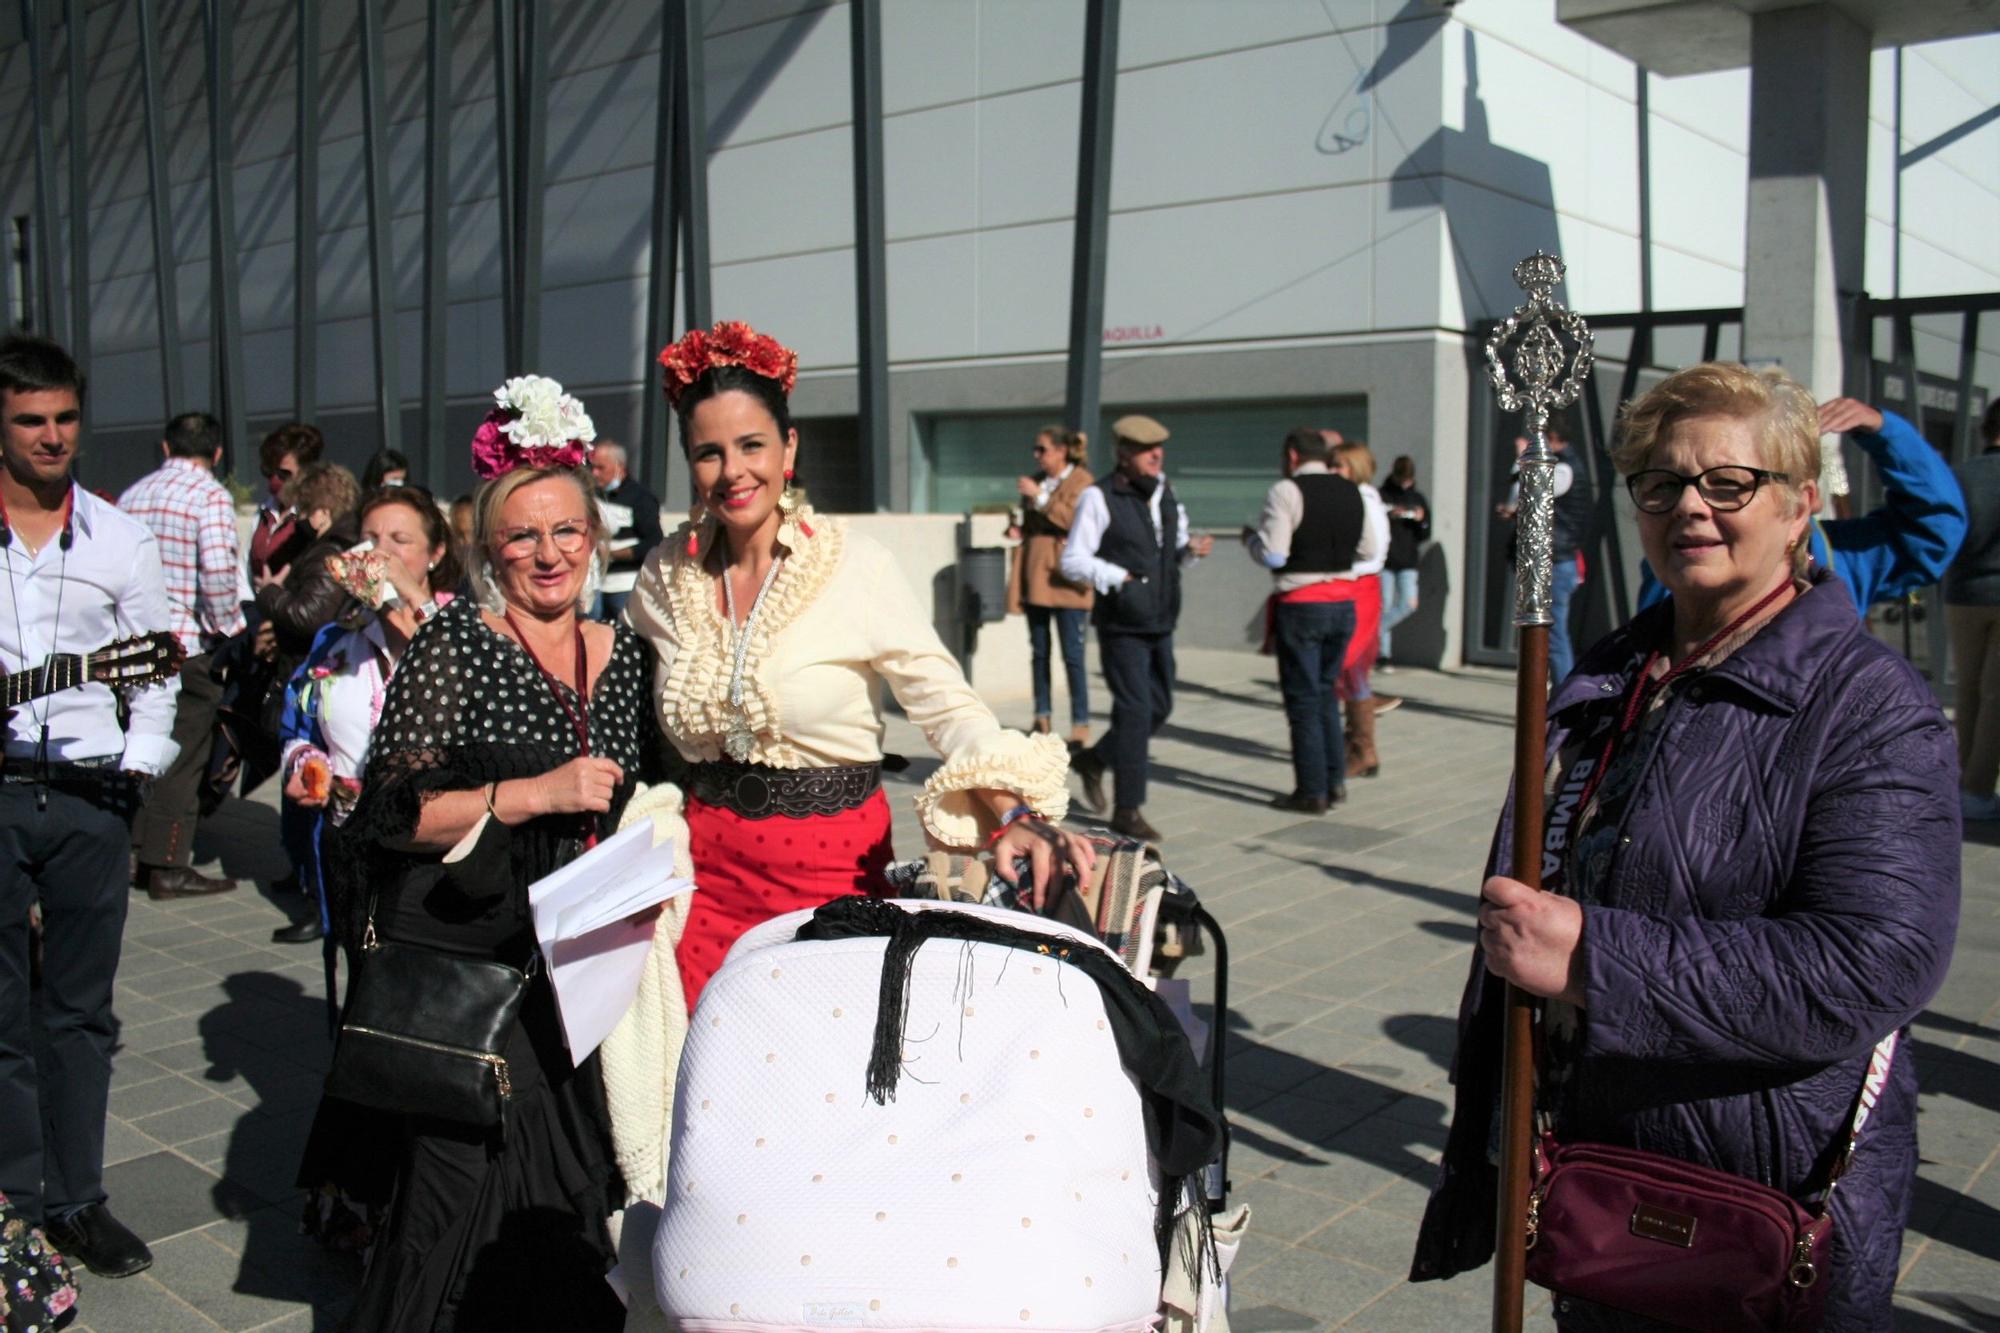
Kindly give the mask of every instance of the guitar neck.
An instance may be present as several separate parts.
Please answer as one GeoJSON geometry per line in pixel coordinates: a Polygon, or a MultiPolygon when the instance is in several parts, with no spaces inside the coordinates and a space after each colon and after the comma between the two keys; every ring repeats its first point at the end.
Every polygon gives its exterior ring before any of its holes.
{"type": "Polygon", "coordinates": [[[4,679],[4,706],[11,709],[41,697],[82,685],[86,682],[87,655],[73,654],[57,654],[51,656],[42,666],[6,675],[4,679]]]}

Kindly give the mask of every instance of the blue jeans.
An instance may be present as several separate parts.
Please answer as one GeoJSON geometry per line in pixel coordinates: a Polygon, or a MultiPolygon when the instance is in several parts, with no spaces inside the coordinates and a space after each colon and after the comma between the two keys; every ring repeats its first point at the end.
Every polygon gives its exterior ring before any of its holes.
{"type": "Polygon", "coordinates": [[[1418,569],[1413,568],[1405,570],[1383,570],[1378,575],[1382,589],[1382,609],[1380,631],[1380,656],[1387,660],[1391,655],[1391,632],[1395,626],[1415,612],[1418,606],[1418,569]]]}
{"type": "Polygon", "coordinates": [[[1088,694],[1084,633],[1087,612],[1081,609],[1047,607],[1028,605],[1024,607],[1030,635],[1034,712],[1037,717],[1052,716],[1050,623],[1052,618],[1059,636],[1066,677],[1072,726],[1087,726],[1089,721],[1088,694]]]}
{"type": "Polygon", "coordinates": [[[1345,750],[1340,707],[1335,688],[1356,623],[1355,609],[1351,602],[1281,603],[1276,608],[1276,648],[1281,692],[1289,726],[1296,795],[1324,799],[1345,783],[1345,750]]]}
{"type": "Polygon", "coordinates": [[[1552,688],[1566,678],[1574,667],[1574,654],[1569,627],[1570,608],[1574,592],[1583,582],[1576,554],[1572,554],[1555,560],[1552,573],[1551,612],[1552,618],[1549,635],[1549,682],[1552,688]]]}

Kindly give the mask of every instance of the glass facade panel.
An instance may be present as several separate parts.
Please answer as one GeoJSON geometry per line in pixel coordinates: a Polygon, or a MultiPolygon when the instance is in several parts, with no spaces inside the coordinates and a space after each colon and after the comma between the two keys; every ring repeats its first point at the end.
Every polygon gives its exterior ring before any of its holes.
{"type": "MultiPolygon", "coordinates": [[[[1278,474],[1279,453],[1285,433],[1297,425],[1336,429],[1349,439],[1366,439],[1368,424],[1367,398],[1358,395],[1310,400],[1140,407],[1127,405],[1108,406],[1091,448],[1092,468],[1101,475],[1112,466],[1109,423],[1130,412],[1145,411],[1168,427],[1167,472],[1195,527],[1232,531],[1256,518],[1264,493],[1278,474]]],[[[1014,480],[1032,467],[1031,446],[1038,428],[1056,419],[1050,412],[932,416],[918,421],[922,473],[912,491],[918,506],[933,512],[992,511],[1011,507],[1018,497],[1014,480]]],[[[1381,471],[1400,449],[1377,450],[1381,471]]]]}

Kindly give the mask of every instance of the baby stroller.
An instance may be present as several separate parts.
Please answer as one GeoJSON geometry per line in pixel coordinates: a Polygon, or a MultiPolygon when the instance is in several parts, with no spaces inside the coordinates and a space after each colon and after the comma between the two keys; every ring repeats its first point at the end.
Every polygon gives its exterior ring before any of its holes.
{"type": "Polygon", "coordinates": [[[769,921],[738,940],[692,1016],[675,1097],[668,1196],[653,1249],[654,1287],[664,1313],[686,1331],[1035,1328],[1117,1333],[1151,1328],[1224,1328],[1222,1281],[1246,1217],[1211,1218],[1226,1192],[1226,1133],[1220,1111],[1223,994],[1207,1036],[1211,1064],[1202,1069],[1174,1011],[1127,967],[1172,966],[1206,935],[1223,964],[1223,939],[1208,916],[1136,846],[1117,845],[1092,883],[1055,898],[1062,920],[964,898],[1002,898],[982,866],[934,857],[902,873],[899,901],[851,899],[769,921]]]}

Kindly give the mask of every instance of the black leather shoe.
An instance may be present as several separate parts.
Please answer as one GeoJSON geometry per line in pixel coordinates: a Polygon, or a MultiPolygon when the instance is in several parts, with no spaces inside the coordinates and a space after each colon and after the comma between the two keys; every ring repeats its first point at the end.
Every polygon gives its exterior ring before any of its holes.
{"type": "Polygon", "coordinates": [[[51,1243],[67,1258],[81,1261],[91,1273],[110,1278],[128,1277],[149,1268],[153,1262],[153,1254],[140,1239],[113,1216],[102,1203],[88,1206],[65,1221],[49,1223],[44,1230],[51,1243]]]}
{"type": "Polygon", "coordinates": [[[1269,804],[1275,809],[1316,816],[1324,815],[1330,807],[1329,797],[1314,797],[1294,792],[1273,799],[1269,804]]]}
{"type": "Polygon", "coordinates": [[[1107,823],[1112,831],[1122,836],[1146,842],[1159,842],[1164,840],[1163,835],[1146,820],[1138,808],[1121,807],[1115,810],[1107,823]]]}
{"type": "Polygon", "coordinates": [[[284,944],[302,944],[314,942],[323,938],[324,931],[318,917],[314,916],[288,926],[274,930],[271,937],[273,942],[284,944]]]}
{"type": "Polygon", "coordinates": [[[1104,784],[1106,766],[1102,759],[1089,749],[1080,749],[1071,757],[1071,767],[1082,783],[1083,803],[1092,814],[1101,814],[1106,807],[1104,784]]]}
{"type": "Polygon", "coordinates": [[[159,901],[211,895],[235,890],[238,884],[232,879],[204,876],[189,867],[151,867],[147,875],[147,890],[150,898],[159,901]]]}
{"type": "Polygon", "coordinates": [[[1334,785],[1329,794],[1328,805],[1332,807],[1346,802],[1348,794],[1344,783],[1339,783],[1334,785]]]}

